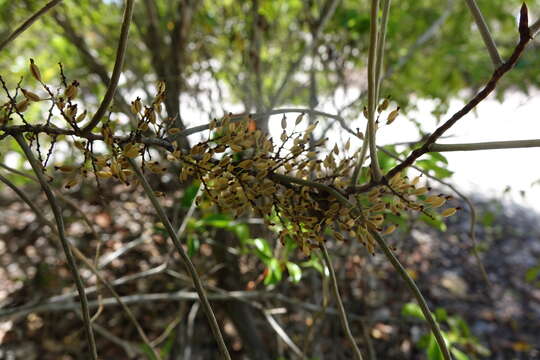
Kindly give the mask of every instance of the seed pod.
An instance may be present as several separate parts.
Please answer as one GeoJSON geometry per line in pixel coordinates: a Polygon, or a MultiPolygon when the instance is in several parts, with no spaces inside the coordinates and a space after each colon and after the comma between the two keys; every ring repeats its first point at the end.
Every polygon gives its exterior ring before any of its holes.
{"type": "Polygon", "coordinates": [[[36,64],[35,64],[33,59],[30,59],[30,71],[33,76],[37,81],[41,83],[42,82],[41,77],[41,75],[39,69],[36,64]]]}
{"type": "Polygon", "coordinates": [[[77,81],[73,81],[66,89],[64,94],[66,98],[67,98],[70,100],[74,99],[77,95],[78,91],[78,87],[79,83],[77,81]]]}
{"type": "Polygon", "coordinates": [[[441,214],[442,217],[448,217],[453,215],[457,212],[457,208],[447,208],[449,209],[445,209],[441,214]]]}
{"type": "Polygon", "coordinates": [[[136,115],[140,113],[142,109],[142,105],[141,100],[138,96],[136,99],[137,100],[132,101],[131,106],[131,112],[136,115]]]}
{"type": "Polygon", "coordinates": [[[391,225],[387,227],[382,233],[382,235],[388,235],[392,233],[397,229],[397,225],[391,225]]]}
{"type": "Polygon", "coordinates": [[[154,124],[156,123],[156,114],[153,108],[147,108],[147,112],[146,110],[147,116],[148,118],[151,123],[154,124]]]}
{"type": "Polygon", "coordinates": [[[256,132],[257,130],[257,125],[255,120],[250,116],[249,116],[247,129],[249,133],[250,132],[256,132]]]}
{"type": "Polygon", "coordinates": [[[388,108],[389,102],[389,97],[387,97],[381,102],[377,109],[378,113],[380,113],[388,108]]]}
{"type": "Polygon", "coordinates": [[[73,121],[74,118],[77,112],[77,104],[73,104],[73,105],[68,106],[67,111],[66,109],[65,114],[69,121],[73,121]]]}
{"type": "Polygon", "coordinates": [[[76,168],[74,166],[66,165],[62,165],[58,166],[55,166],[55,169],[60,171],[63,172],[68,173],[74,171],[76,168]]]}
{"type": "Polygon", "coordinates": [[[70,189],[71,188],[77,184],[79,180],[77,178],[73,178],[69,180],[68,180],[64,186],[66,189],[70,189]]]}
{"type": "Polygon", "coordinates": [[[148,129],[149,128],[147,123],[145,122],[140,122],[138,126],[138,130],[143,131],[147,131],[148,129]]]}
{"type": "Polygon", "coordinates": [[[179,128],[170,128],[169,130],[168,128],[168,132],[170,135],[174,135],[180,132],[182,130],[179,128]]]}
{"type": "Polygon", "coordinates": [[[439,196],[433,196],[426,199],[426,201],[432,208],[436,208],[441,206],[446,202],[446,198],[439,196]]]}
{"type": "Polygon", "coordinates": [[[412,192],[413,195],[421,195],[426,194],[429,190],[430,192],[430,187],[422,187],[417,189],[412,192]]]}
{"type": "Polygon", "coordinates": [[[396,109],[391,112],[388,116],[387,121],[387,125],[391,124],[397,117],[399,114],[400,107],[397,107],[396,109]]]}
{"type": "Polygon", "coordinates": [[[129,144],[125,146],[123,153],[123,155],[127,157],[128,158],[134,158],[138,156],[139,154],[140,149],[139,145],[131,144],[129,144]]]}
{"type": "Polygon", "coordinates": [[[348,139],[344,147],[345,151],[348,151],[350,148],[350,139],[348,139]]]}
{"type": "Polygon", "coordinates": [[[241,168],[246,170],[252,167],[253,165],[253,160],[248,159],[239,163],[237,166],[241,168]]]}
{"type": "Polygon", "coordinates": [[[295,123],[295,125],[299,125],[300,123],[303,119],[304,113],[302,113],[296,118],[295,123]]]}
{"type": "Polygon", "coordinates": [[[112,177],[112,172],[108,171],[97,171],[96,174],[96,176],[100,178],[105,179],[112,177]]]}
{"type": "Polygon", "coordinates": [[[36,94],[28,90],[22,89],[21,90],[23,94],[28,100],[36,102],[41,100],[41,98],[36,94]]]}
{"type": "Polygon", "coordinates": [[[28,109],[30,102],[28,99],[25,99],[16,104],[15,107],[18,112],[22,113],[24,112],[28,109]]]}
{"type": "Polygon", "coordinates": [[[65,106],[66,105],[65,100],[63,97],[59,97],[56,102],[56,104],[59,110],[63,110],[65,106]]]}
{"type": "Polygon", "coordinates": [[[281,127],[282,129],[286,129],[287,125],[286,117],[284,114],[281,121],[281,127]]]}
{"type": "Polygon", "coordinates": [[[86,109],[84,112],[77,116],[77,118],[75,120],[76,123],[79,123],[84,120],[87,114],[87,113],[86,109]]]}

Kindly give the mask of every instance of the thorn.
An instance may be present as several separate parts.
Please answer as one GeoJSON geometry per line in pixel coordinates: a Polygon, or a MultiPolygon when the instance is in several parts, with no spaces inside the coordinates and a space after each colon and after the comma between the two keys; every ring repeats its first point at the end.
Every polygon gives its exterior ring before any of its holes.
{"type": "Polygon", "coordinates": [[[520,11],[519,28],[518,28],[520,35],[520,40],[525,40],[523,39],[529,40],[531,37],[530,30],[528,24],[529,23],[528,18],[528,9],[525,3],[523,3],[520,11]]]}

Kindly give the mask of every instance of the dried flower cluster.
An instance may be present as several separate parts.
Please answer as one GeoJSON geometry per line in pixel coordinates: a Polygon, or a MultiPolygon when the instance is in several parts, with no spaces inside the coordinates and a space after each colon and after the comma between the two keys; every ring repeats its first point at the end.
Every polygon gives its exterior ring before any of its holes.
{"type": "MultiPolygon", "coordinates": [[[[282,243],[289,236],[307,254],[328,236],[340,241],[350,238],[358,239],[372,254],[376,243],[371,232],[379,232],[384,235],[392,233],[398,227],[387,218],[389,213],[399,216],[406,210],[422,212],[431,216],[432,210],[442,207],[450,197],[443,195],[429,195],[430,188],[420,185],[420,176],[410,180],[400,173],[365,193],[346,196],[356,156],[350,156],[350,140],[341,149],[336,145],[326,154],[323,149],[326,139],[314,141],[311,136],[317,124],[312,124],[302,131],[298,129],[304,118],[301,113],[290,127],[284,115],[281,121],[282,131],[278,145],[266,134],[257,129],[254,120],[249,117],[234,121],[229,114],[220,120],[213,120],[209,125],[213,137],[194,146],[188,151],[181,150],[174,141],[167,159],[181,164],[180,181],[196,178],[202,183],[205,197],[213,202],[221,211],[231,213],[236,217],[252,212],[264,219],[268,226],[277,226],[282,243]]],[[[57,96],[42,81],[38,66],[31,60],[30,72],[48,93],[50,101],[80,140],[74,142],[74,146],[82,152],[84,160],[80,166],[58,165],[54,169],[69,174],[64,186],[69,189],[93,172],[97,180],[114,178],[126,184],[134,183],[134,173],[128,160],[141,156],[144,169],[161,175],[168,170],[162,163],[146,158],[147,146],[141,142],[142,134],[166,141],[168,136],[178,134],[182,129],[171,127],[172,119],[161,116],[163,102],[165,98],[165,85],[158,82],[154,99],[146,107],[139,97],[131,103],[131,116],[135,118],[137,124],[127,137],[115,136],[110,117],[102,122],[100,134],[110,150],[110,154],[96,154],[93,150],[94,140],[78,128],[86,117],[86,111],[79,113],[76,102],[79,84],[76,80],[68,84],[62,71],[63,92],[57,91],[57,96]]],[[[26,89],[21,89],[22,100],[11,98],[2,108],[6,118],[15,113],[27,124],[23,113],[31,102],[44,101],[42,97],[26,89]]],[[[55,134],[45,161],[39,152],[39,138],[29,131],[28,139],[36,142],[44,170],[56,139],[55,134]]],[[[389,108],[389,99],[385,98],[377,108],[377,119],[389,108]]],[[[399,107],[388,113],[386,124],[390,125],[399,115],[399,107]]],[[[443,217],[453,215],[459,208],[451,207],[440,212],[443,217]]],[[[50,125],[52,111],[46,123],[50,125]]]]}
{"type": "MultiPolygon", "coordinates": [[[[292,238],[306,255],[329,235],[340,241],[345,240],[344,233],[362,242],[370,252],[374,253],[375,241],[369,231],[391,234],[397,226],[389,223],[385,228],[386,214],[391,212],[398,216],[405,210],[423,211],[440,207],[450,198],[443,195],[424,196],[430,190],[426,187],[419,187],[420,176],[409,182],[407,178],[399,175],[390,180],[388,185],[376,187],[368,193],[356,196],[357,208],[352,208],[332,194],[333,191],[343,194],[350,180],[354,157],[344,155],[349,151],[350,141],[340,150],[337,145],[321,159],[319,149],[325,143],[325,139],[310,145],[310,139],[316,123],[301,132],[295,130],[302,120],[301,114],[296,120],[293,131],[288,135],[286,116],[280,121],[283,131],[280,138],[281,144],[278,148],[269,137],[251,126],[252,120],[247,118],[239,122],[231,122],[227,116],[221,122],[213,121],[209,128],[214,131],[215,138],[196,144],[187,155],[177,150],[173,156],[182,162],[183,166],[180,176],[181,182],[196,176],[203,185],[206,196],[222,210],[233,214],[237,217],[249,211],[253,211],[264,219],[269,226],[275,225],[270,219],[275,218],[279,219],[281,242],[287,237],[292,238]]],[[[456,207],[444,210],[442,216],[449,216],[456,212],[456,207]]]]}

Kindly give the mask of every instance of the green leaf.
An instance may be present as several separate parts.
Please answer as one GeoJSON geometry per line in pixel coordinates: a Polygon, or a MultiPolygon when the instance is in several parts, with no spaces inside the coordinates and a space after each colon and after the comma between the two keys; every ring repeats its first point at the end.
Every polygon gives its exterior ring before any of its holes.
{"type": "Polygon", "coordinates": [[[426,353],[429,360],[444,360],[441,350],[440,350],[435,338],[434,335],[430,335],[430,338],[428,347],[426,353]]]}
{"type": "Polygon", "coordinates": [[[454,347],[452,347],[451,350],[451,352],[456,360],[470,360],[470,358],[464,353],[460,350],[454,347]]]}
{"type": "Polygon", "coordinates": [[[408,316],[417,318],[422,320],[426,320],[421,309],[419,305],[415,303],[411,302],[404,304],[401,311],[402,316],[408,316]]]}
{"type": "Polygon", "coordinates": [[[147,344],[140,344],[140,348],[142,352],[143,352],[147,359],[152,360],[158,360],[150,348],[147,344]]]}
{"type": "Polygon", "coordinates": [[[540,265],[539,265],[532,267],[527,270],[525,275],[525,279],[526,281],[531,283],[535,281],[540,274],[540,265]]]}
{"type": "Polygon", "coordinates": [[[272,250],[269,244],[266,239],[260,238],[254,238],[256,239],[251,239],[251,243],[255,248],[255,252],[258,257],[265,263],[268,265],[269,260],[273,259],[272,254],[272,250]]]}
{"type": "Polygon", "coordinates": [[[197,236],[189,235],[187,239],[188,256],[191,257],[197,253],[200,247],[200,242],[198,237],[197,236]]]}
{"type": "Polygon", "coordinates": [[[448,229],[444,221],[437,215],[432,218],[424,214],[420,215],[420,220],[431,226],[436,229],[442,232],[444,232],[448,229]]]}
{"type": "Polygon", "coordinates": [[[432,152],[428,154],[434,159],[434,160],[439,161],[445,164],[448,164],[448,162],[447,158],[440,153],[436,152],[432,152]]]}
{"type": "Polygon", "coordinates": [[[189,208],[194,200],[200,186],[198,183],[194,183],[192,184],[186,188],[181,200],[181,206],[184,208],[189,208]]]}
{"type": "Polygon", "coordinates": [[[297,283],[301,280],[302,276],[302,271],[300,267],[296,264],[291,262],[287,262],[286,265],[288,272],[292,282],[297,283]]]}
{"type": "Polygon", "coordinates": [[[313,268],[318,271],[318,272],[327,276],[329,275],[328,271],[324,265],[323,267],[323,265],[319,257],[318,257],[313,253],[312,253],[309,260],[301,263],[300,265],[305,268],[309,268],[309,267],[313,268]]]}
{"type": "Polygon", "coordinates": [[[223,214],[212,214],[208,216],[207,216],[203,219],[202,220],[202,224],[205,225],[214,227],[219,228],[227,228],[232,225],[231,224],[233,220],[228,216],[223,214]]]}
{"type": "Polygon", "coordinates": [[[237,224],[233,226],[233,231],[238,238],[241,243],[245,243],[249,238],[250,236],[249,227],[245,224],[237,224]]]}
{"type": "Polygon", "coordinates": [[[282,278],[282,273],[281,266],[279,262],[276,258],[272,258],[267,262],[268,268],[268,273],[264,280],[264,284],[267,285],[273,285],[278,283],[282,278]]]}
{"type": "Polygon", "coordinates": [[[437,308],[435,311],[435,315],[438,322],[442,322],[447,320],[448,319],[448,315],[446,310],[443,308],[437,308]]]}
{"type": "Polygon", "coordinates": [[[440,166],[437,164],[437,160],[433,159],[425,159],[421,160],[418,160],[415,164],[419,167],[428,172],[432,171],[436,177],[442,179],[450,177],[453,173],[453,172],[445,168],[440,166]]]}

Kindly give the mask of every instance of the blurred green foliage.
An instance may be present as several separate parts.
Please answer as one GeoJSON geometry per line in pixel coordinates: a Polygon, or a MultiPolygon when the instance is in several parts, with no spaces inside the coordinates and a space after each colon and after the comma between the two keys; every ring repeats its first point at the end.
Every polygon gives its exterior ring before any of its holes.
{"type": "MultiPolygon", "coordinates": [[[[475,338],[465,320],[458,316],[452,315],[451,317],[444,308],[437,308],[434,315],[437,322],[446,328],[442,333],[445,340],[449,346],[451,352],[455,359],[460,360],[467,360],[478,359],[478,356],[485,357],[490,355],[489,350],[485,347],[475,338]]],[[[416,345],[420,348],[425,350],[428,360],[442,360],[443,356],[437,344],[433,334],[429,333],[422,336],[418,341],[416,345]]],[[[409,318],[413,318],[425,321],[424,316],[419,306],[415,303],[405,303],[402,308],[402,316],[409,318]]]]}

